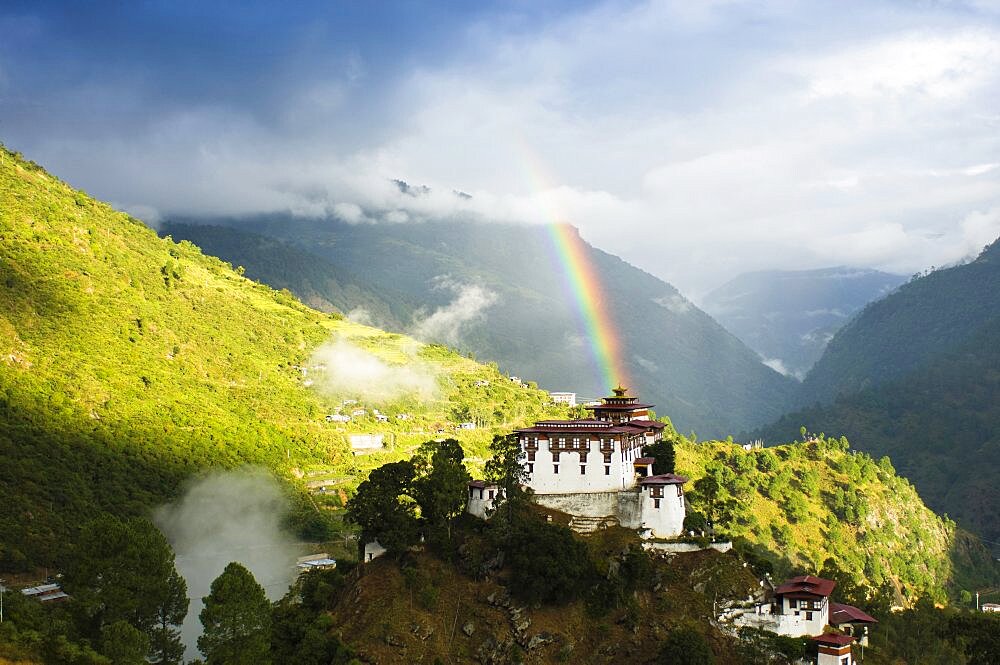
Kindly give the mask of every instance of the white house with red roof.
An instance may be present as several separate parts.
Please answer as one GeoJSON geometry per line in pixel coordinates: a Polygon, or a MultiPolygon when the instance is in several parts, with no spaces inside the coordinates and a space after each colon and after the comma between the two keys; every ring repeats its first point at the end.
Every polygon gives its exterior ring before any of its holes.
{"type": "MultiPolygon", "coordinates": [[[[599,403],[586,407],[594,413],[591,418],[571,420],[552,420],[536,422],[533,426],[514,430],[522,451],[528,486],[532,489],[538,504],[574,515],[573,527],[584,531],[583,525],[598,522],[619,524],[628,528],[641,529],[646,537],[672,537],[682,534],[685,509],[683,486],[687,479],[673,474],[653,475],[653,458],[643,456],[642,448],[661,440],[664,424],[649,419],[649,410],[653,405],[640,403],[620,387],[599,403]]],[[[470,483],[469,511],[478,514],[481,488],[470,483]]]]}
{"type": "Polygon", "coordinates": [[[757,628],[792,637],[810,637],[818,644],[818,665],[854,665],[850,644],[858,640],[864,646],[868,641],[868,629],[878,621],[858,608],[840,603],[832,602],[831,597],[836,585],[834,581],[810,575],[805,575],[792,578],[775,588],[772,601],[756,605],[753,613],[745,613],[734,620],[737,625],[757,628]],[[840,635],[823,634],[829,625],[848,634],[840,635]]]}

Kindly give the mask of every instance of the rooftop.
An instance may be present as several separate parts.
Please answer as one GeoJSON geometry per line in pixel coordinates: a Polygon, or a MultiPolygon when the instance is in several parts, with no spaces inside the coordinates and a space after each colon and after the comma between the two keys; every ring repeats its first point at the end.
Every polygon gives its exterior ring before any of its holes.
{"type": "Polygon", "coordinates": [[[658,485],[677,484],[682,485],[688,481],[688,478],[674,474],[662,474],[647,477],[640,480],[640,485],[658,485]]]}
{"type": "Polygon", "coordinates": [[[823,634],[823,635],[812,637],[811,639],[816,642],[823,645],[841,647],[849,645],[853,642],[855,638],[849,635],[823,634]]]}
{"type": "Polygon", "coordinates": [[[802,594],[824,597],[829,597],[836,585],[834,581],[807,575],[794,577],[786,581],[775,589],[775,595],[802,594]]]}
{"type": "Polygon", "coordinates": [[[850,623],[879,623],[876,619],[859,609],[849,605],[831,602],[830,609],[829,623],[832,625],[838,625],[850,623]]]}

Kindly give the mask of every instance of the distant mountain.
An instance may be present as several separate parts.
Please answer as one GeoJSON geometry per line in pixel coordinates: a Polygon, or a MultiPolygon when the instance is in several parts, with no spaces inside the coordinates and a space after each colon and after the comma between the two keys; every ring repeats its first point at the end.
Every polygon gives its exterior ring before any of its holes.
{"type": "Polygon", "coordinates": [[[834,336],[823,355],[804,380],[800,403],[828,402],[840,394],[850,394],[903,376],[938,356],[958,348],[979,333],[980,329],[1000,317],[1000,242],[995,242],[970,263],[936,271],[908,282],[886,298],[870,304],[834,336]]]}
{"type": "MultiPolygon", "coordinates": [[[[435,311],[457,314],[449,320],[462,326],[447,342],[482,359],[497,361],[505,371],[534,380],[545,389],[573,391],[594,398],[608,390],[592,365],[577,311],[566,289],[564,273],[548,229],[535,226],[441,222],[394,224],[356,224],[275,215],[235,220],[197,220],[240,229],[229,239],[172,225],[163,227],[177,237],[195,236],[205,249],[231,261],[240,260],[250,273],[273,285],[284,285],[303,298],[304,277],[289,279],[289,267],[254,261],[240,243],[258,244],[242,235],[248,232],[280,239],[325,260],[340,286],[348,282],[382,299],[382,310],[365,312],[373,324],[415,330],[430,317],[439,323],[448,316],[433,317],[435,311]],[[478,288],[480,309],[464,320],[454,311],[463,289],[478,288]],[[388,309],[392,320],[379,317],[388,309]]],[[[763,365],[757,355],[668,284],[599,249],[586,245],[588,257],[595,267],[609,300],[607,307],[624,351],[634,393],[656,404],[658,413],[669,415],[683,432],[693,429],[701,436],[721,436],[773,420],[786,410],[796,388],[795,382],[763,365]]],[[[349,300],[341,309],[367,308],[365,302],[349,300]]],[[[343,294],[343,289],[322,296],[333,303],[343,294]]],[[[318,280],[308,280],[310,291],[318,291],[318,280]]],[[[303,272],[317,269],[304,265],[303,272]]]]}
{"type": "Polygon", "coordinates": [[[843,267],[793,271],[761,271],[742,274],[710,292],[703,300],[703,308],[725,327],[763,357],[766,363],[782,372],[801,379],[820,357],[834,333],[865,305],[887,294],[904,282],[904,277],[875,270],[863,270],[843,267]]]}

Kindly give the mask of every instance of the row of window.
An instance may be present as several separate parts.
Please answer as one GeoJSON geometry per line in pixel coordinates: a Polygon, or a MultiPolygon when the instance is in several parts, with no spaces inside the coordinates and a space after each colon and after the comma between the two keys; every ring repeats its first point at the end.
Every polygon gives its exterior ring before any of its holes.
{"type": "MultiPolygon", "coordinates": [[[[534,473],[534,463],[527,463],[527,470],[529,474],[534,473]]],[[[560,464],[553,464],[553,474],[559,474],[560,464]]],[[[586,475],[586,464],[579,465],[581,475],[586,475]]],[[[609,476],[611,467],[608,465],[604,465],[604,475],[609,476]]]]}

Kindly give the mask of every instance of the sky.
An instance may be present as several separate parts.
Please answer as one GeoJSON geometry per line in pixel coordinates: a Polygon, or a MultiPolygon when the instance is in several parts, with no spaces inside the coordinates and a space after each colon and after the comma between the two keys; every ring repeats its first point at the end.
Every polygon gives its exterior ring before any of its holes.
{"type": "Polygon", "coordinates": [[[770,1],[490,2],[4,2],[0,8],[0,140],[74,185],[154,224],[173,215],[240,215],[279,211],[365,223],[399,224],[429,219],[576,224],[587,241],[669,281],[694,299],[742,271],[849,265],[907,274],[964,260],[1000,235],[1000,0],[821,2],[770,1]],[[394,178],[429,189],[402,193],[394,178]]]}

